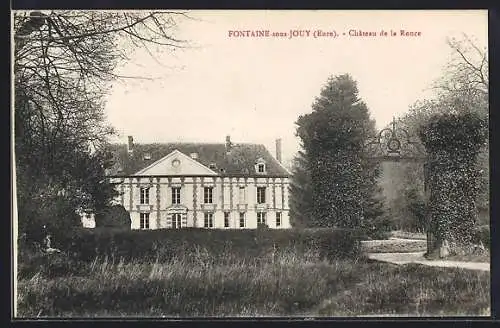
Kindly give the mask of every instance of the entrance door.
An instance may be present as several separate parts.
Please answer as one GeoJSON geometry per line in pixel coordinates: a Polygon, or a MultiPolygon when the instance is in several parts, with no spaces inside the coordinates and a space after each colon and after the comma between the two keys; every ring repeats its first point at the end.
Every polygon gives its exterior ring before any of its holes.
{"type": "Polygon", "coordinates": [[[181,228],[182,216],[180,213],[176,213],[172,214],[172,227],[173,229],[177,229],[181,228]]]}

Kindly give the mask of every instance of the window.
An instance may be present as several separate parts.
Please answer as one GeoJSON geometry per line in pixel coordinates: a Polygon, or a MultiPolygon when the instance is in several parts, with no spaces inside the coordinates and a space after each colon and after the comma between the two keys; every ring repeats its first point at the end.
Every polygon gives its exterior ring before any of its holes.
{"type": "Polygon", "coordinates": [[[245,227],[245,214],[246,213],[242,212],[240,214],[240,226],[241,228],[245,227]]]}
{"type": "Polygon", "coordinates": [[[180,196],[181,188],[179,187],[173,187],[172,190],[172,204],[180,204],[180,196]]]}
{"type": "Polygon", "coordinates": [[[262,204],[266,203],[266,187],[257,187],[257,202],[258,204],[262,204]]]}
{"type": "Polygon", "coordinates": [[[261,174],[265,174],[266,172],[266,164],[264,159],[262,158],[258,158],[255,163],[255,169],[256,173],[261,174]]]}
{"type": "Polygon", "coordinates": [[[204,214],[204,227],[207,228],[213,228],[213,213],[208,213],[208,212],[204,214]]]}
{"type": "Polygon", "coordinates": [[[257,212],[257,224],[266,224],[266,213],[264,212],[257,212]]]}
{"type": "Polygon", "coordinates": [[[224,212],[224,227],[228,228],[229,227],[229,223],[230,213],[228,212],[224,212]]]}
{"type": "Polygon", "coordinates": [[[207,204],[211,204],[213,201],[213,187],[205,187],[204,190],[204,203],[207,204]]]}
{"type": "Polygon", "coordinates": [[[147,187],[141,187],[140,190],[140,204],[149,204],[149,188],[147,187]]]}
{"type": "Polygon", "coordinates": [[[173,229],[177,229],[181,228],[182,219],[182,215],[179,213],[174,213],[172,216],[172,227],[173,229]]]}
{"type": "Polygon", "coordinates": [[[149,213],[140,213],[140,229],[149,229],[149,213]]]}
{"type": "Polygon", "coordinates": [[[245,197],[246,199],[245,194],[245,188],[244,186],[240,186],[239,189],[239,204],[245,204],[246,202],[245,197]]]}
{"type": "Polygon", "coordinates": [[[281,226],[281,212],[276,212],[276,227],[277,227],[281,226]]]}

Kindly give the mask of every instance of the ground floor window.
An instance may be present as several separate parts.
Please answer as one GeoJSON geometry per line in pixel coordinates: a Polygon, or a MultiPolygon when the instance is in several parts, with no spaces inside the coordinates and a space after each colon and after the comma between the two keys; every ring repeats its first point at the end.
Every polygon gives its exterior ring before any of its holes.
{"type": "Polygon", "coordinates": [[[148,229],[150,228],[149,219],[149,213],[140,213],[140,229],[148,229]]]}
{"type": "Polygon", "coordinates": [[[266,213],[264,212],[257,212],[257,224],[266,224],[266,213]]]}
{"type": "Polygon", "coordinates": [[[246,213],[242,212],[240,214],[240,220],[239,224],[241,228],[245,227],[245,214],[246,213]]]}
{"type": "Polygon", "coordinates": [[[281,212],[276,212],[276,227],[277,227],[281,226],[281,212]]]}
{"type": "Polygon", "coordinates": [[[230,226],[229,224],[230,218],[230,213],[228,212],[224,212],[224,227],[226,227],[226,228],[230,226]]]}
{"type": "Polygon", "coordinates": [[[204,215],[204,227],[207,228],[213,228],[213,213],[206,212],[204,215]]]}
{"type": "Polygon", "coordinates": [[[182,215],[179,213],[174,213],[172,216],[172,228],[174,229],[178,229],[182,227],[182,215]]]}

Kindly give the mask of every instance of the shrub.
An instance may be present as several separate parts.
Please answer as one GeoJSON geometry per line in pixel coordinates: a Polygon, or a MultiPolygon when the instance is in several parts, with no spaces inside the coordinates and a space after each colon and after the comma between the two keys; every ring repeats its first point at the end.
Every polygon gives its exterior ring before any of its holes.
{"type": "Polygon", "coordinates": [[[121,205],[115,205],[106,209],[100,213],[96,213],[96,217],[95,219],[96,223],[96,227],[112,227],[117,228],[130,229],[131,225],[130,213],[121,205]]]}

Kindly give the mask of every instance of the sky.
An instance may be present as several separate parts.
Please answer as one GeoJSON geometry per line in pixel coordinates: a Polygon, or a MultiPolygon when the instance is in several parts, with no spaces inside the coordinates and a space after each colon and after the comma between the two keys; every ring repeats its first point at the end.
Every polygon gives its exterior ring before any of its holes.
{"type": "Polygon", "coordinates": [[[275,155],[275,139],[282,138],[283,160],[287,166],[299,147],[299,141],[295,134],[297,117],[311,112],[311,106],[329,76],[348,73],[357,81],[360,97],[367,105],[379,129],[390,122],[393,116],[401,115],[417,100],[432,97],[431,83],[440,76],[452,53],[445,39],[465,33],[481,46],[487,46],[487,11],[455,11],[191,11],[188,19],[180,20],[174,34],[179,38],[187,41],[188,47],[177,51],[152,49],[152,55],[144,49],[136,49],[125,64],[118,69],[118,74],[140,77],[145,79],[126,79],[115,82],[106,101],[106,113],[108,121],[121,134],[117,141],[124,142],[130,134],[136,142],[223,142],[228,134],[233,142],[262,143],[275,155]],[[287,33],[282,37],[236,37],[238,31],[257,31],[287,33]],[[290,30],[304,31],[302,36],[290,37],[290,30]],[[401,36],[401,30],[414,32],[420,36],[401,36]],[[372,32],[377,36],[359,36],[360,32],[372,32]],[[335,36],[318,36],[319,31],[328,34],[335,36]]]}

